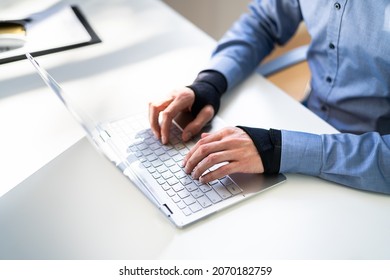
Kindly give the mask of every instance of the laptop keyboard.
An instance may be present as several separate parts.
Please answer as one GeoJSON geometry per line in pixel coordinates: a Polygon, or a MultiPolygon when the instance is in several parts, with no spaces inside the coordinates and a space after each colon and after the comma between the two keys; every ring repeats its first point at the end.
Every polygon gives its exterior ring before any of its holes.
{"type": "MultiPolygon", "coordinates": [[[[182,167],[182,162],[185,156],[194,144],[193,142],[184,143],[181,139],[181,131],[176,125],[171,125],[169,144],[163,145],[159,140],[155,138],[150,128],[146,129],[141,128],[150,125],[145,118],[131,117],[111,124],[111,128],[120,136],[125,143],[133,143],[128,148],[127,152],[135,155],[150,174],[166,193],[170,198],[183,212],[187,216],[202,210],[242,192],[242,190],[227,176],[213,181],[203,185],[199,180],[194,180],[190,175],[186,174],[182,167]]],[[[214,166],[208,172],[219,167],[214,166]]]]}

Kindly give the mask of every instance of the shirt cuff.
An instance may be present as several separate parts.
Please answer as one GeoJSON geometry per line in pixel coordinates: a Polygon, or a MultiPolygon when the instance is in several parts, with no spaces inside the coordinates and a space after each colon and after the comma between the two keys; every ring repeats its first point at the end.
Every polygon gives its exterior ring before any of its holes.
{"type": "Polygon", "coordinates": [[[322,143],[321,136],[302,132],[298,132],[282,130],[281,134],[282,136],[282,142],[280,172],[287,173],[298,173],[315,176],[319,176],[322,166],[322,143]]]}
{"type": "Polygon", "coordinates": [[[273,129],[268,130],[257,128],[251,128],[249,127],[237,126],[242,129],[249,135],[257,149],[262,161],[264,169],[264,173],[269,174],[275,174],[279,173],[280,169],[280,165],[281,153],[282,142],[281,131],[273,129]]]}
{"type": "Polygon", "coordinates": [[[220,106],[220,99],[223,94],[227,88],[227,83],[226,79],[223,74],[216,71],[211,70],[207,70],[199,73],[192,85],[188,86],[190,88],[194,91],[195,95],[195,99],[194,103],[191,108],[191,113],[195,116],[202,110],[205,105],[211,105],[214,109],[214,114],[217,114],[220,106]]]}

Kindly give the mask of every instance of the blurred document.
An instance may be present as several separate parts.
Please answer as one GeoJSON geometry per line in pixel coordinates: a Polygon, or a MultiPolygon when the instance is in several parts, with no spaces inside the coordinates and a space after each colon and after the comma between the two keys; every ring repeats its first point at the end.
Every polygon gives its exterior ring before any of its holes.
{"type": "MultiPolygon", "coordinates": [[[[73,46],[89,42],[92,39],[90,34],[83,23],[75,12],[74,8],[68,5],[60,3],[57,3],[44,10],[29,14],[25,14],[22,18],[17,18],[20,20],[25,20],[26,35],[24,45],[15,49],[3,50],[0,54],[0,63],[10,62],[6,59],[23,55],[27,52],[31,53],[44,52],[50,50],[64,48],[68,46],[73,46]]],[[[0,14],[0,21],[2,18],[0,14]]]]}

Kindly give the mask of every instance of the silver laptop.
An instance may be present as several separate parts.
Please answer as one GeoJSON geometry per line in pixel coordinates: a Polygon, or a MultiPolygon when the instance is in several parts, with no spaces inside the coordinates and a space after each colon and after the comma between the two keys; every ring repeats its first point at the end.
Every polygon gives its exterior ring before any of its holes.
{"type": "MultiPolygon", "coordinates": [[[[84,129],[90,142],[104,155],[120,169],[162,212],[169,220],[178,227],[183,227],[272,187],[286,180],[285,176],[281,174],[272,176],[256,174],[232,174],[206,184],[202,184],[197,180],[193,180],[190,175],[186,174],[182,168],[181,164],[185,155],[196,142],[196,139],[185,143],[181,141],[181,128],[188,120],[187,115],[182,115],[175,119],[170,135],[169,144],[163,146],[152,134],[147,118],[147,114],[135,115],[118,120],[96,123],[69,99],[59,85],[37,62],[30,54],[25,54],[34,66],[45,83],[49,86],[84,129]]],[[[209,132],[219,130],[225,126],[224,122],[217,115],[211,123],[204,129],[209,132]]],[[[211,169],[220,167],[215,165],[211,169]]]]}

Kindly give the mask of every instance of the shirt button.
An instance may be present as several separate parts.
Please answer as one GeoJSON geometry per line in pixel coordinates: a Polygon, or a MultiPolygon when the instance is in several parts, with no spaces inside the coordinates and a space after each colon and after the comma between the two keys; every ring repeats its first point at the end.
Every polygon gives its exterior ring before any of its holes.
{"type": "Polygon", "coordinates": [[[329,48],[333,50],[334,48],[335,50],[335,45],[332,43],[330,43],[329,46],[329,48]]]}
{"type": "Polygon", "coordinates": [[[326,76],[326,82],[331,83],[332,82],[332,78],[328,76],[327,78],[326,76]]]}
{"type": "Polygon", "coordinates": [[[334,4],[334,7],[338,10],[342,9],[341,8],[341,4],[337,2],[334,4]]]}

